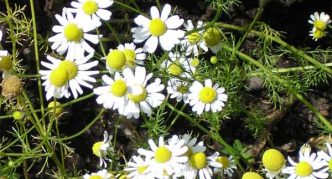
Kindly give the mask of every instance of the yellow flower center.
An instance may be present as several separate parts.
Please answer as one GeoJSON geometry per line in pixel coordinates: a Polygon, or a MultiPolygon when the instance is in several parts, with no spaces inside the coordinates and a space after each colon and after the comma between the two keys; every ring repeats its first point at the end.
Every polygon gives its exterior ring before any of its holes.
{"type": "Polygon", "coordinates": [[[21,120],[23,117],[23,113],[19,111],[15,111],[15,113],[14,111],[12,115],[15,120],[21,120]]]}
{"type": "Polygon", "coordinates": [[[76,77],[76,76],[78,72],[78,66],[73,62],[69,60],[64,60],[66,61],[62,61],[59,66],[59,68],[61,68],[65,69],[68,75],[68,80],[70,80],[76,77]]]}
{"type": "Polygon", "coordinates": [[[242,177],[242,179],[263,179],[263,177],[257,173],[255,172],[246,172],[242,177]]]}
{"type": "Polygon", "coordinates": [[[168,162],[171,158],[172,156],[172,152],[167,148],[163,146],[161,147],[159,147],[155,152],[155,160],[159,163],[164,163],[168,162]]]}
{"type": "Polygon", "coordinates": [[[150,166],[147,165],[141,165],[143,166],[138,166],[137,169],[138,173],[143,174],[145,170],[150,166]]]}
{"type": "Polygon", "coordinates": [[[146,91],[145,87],[144,87],[140,85],[132,85],[128,95],[129,100],[134,101],[132,102],[138,103],[145,100],[147,95],[147,91],[146,91]]]}
{"type": "Polygon", "coordinates": [[[270,149],[266,151],[265,151],[262,158],[262,162],[265,168],[270,171],[275,172],[279,171],[284,165],[285,163],[285,159],[282,153],[275,149],[270,149]]]}
{"type": "Polygon", "coordinates": [[[53,101],[48,104],[48,108],[53,108],[51,109],[50,109],[50,113],[54,113],[53,112],[55,113],[55,116],[57,116],[61,114],[63,110],[63,109],[64,108],[60,107],[61,103],[57,101],[55,101],[57,102],[53,101]]]}
{"type": "Polygon", "coordinates": [[[332,170],[332,159],[330,159],[328,165],[328,166],[331,172],[332,170]]]}
{"type": "Polygon", "coordinates": [[[1,57],[0,58],[0,71],[9,71],[11,69],[12,65],[12,61],[10,57],[8,56],[3,56],[1,57]]]}
{"type": "Polygon", "coordinates": [[[61,87],[65,85],[68,81],[68,75],[67,71],[63,68],[57,68],[53,70],[52,70],[49,77],[50,83],[56,87],[61,87]]]}
{"type": "Polygon", "coordinates": [[[204,103],[206,104],[209,103],[213,102],[215,100],[217,96],[216,90],[214,88],[210,87],[203,87],[199,93],[199,100],[204,103]]]}
{"type": "Polygon", "coordinates": [[[218,44],[221,40],[222,36],[221,37],[221,32],[216,28],[211,27],[209,28],[205,31],[203,35],[204,41],[206,44],[206,45],[210,46],[214,46],[218,44]]]}
{"type": "Polygon", "coordinates": [[[98,3],[96,1],[92,0],[86,0],[83,5],[83,7],[82,7],[85,14],[90,15],[94,14],[98,9],[98,3]]]}
{"type": "Polygon", "coordinates": [[[198,58],[194,58],[193,60],[192,58],[191,65],[194,67],[198,67],[199,63],[199,59],[198,58]]]}
{"type": "Polygon", "coordinates": [[[64,30],[64,34],[65,38],[69,41],[78,42],[82,39],[83,35],[83,30],[76,25],[78,24],[72,23],[68,23],[65,28],[64,30]]]}
{"type": "Polygon", "coordinates": [[[120,79],[115,81],[114,82],[111,87],[111,92],[114,96],[121,97],[125,95],[127,91],[127,85],[124,80],[120,79]]]}
{"type": "Polygon", "coordinates": [[[166,32],[167,28],[166,24],[160,19],[159,18],[155,18],[150,21],[149,27],[149,31],[152,36],[156,36],[157,37],[162,35],[166,32]]]}
{"type": "Polygon", "coordinates": [[[206,167],[207,163],[206,157],[205,153],[201,152],[197,152],[197,153],[192,154],[190,158],[190,161],[189,161],[192,167],[196,169],[202,169],[206,167]]]}
{"type": "Polygon", "coordinates": [[[197,32],[195,32],[191,33],[191,34],[187,36],[188,40],[190,43],[191,44],[193,45],[199,43],[201,39],[201,35],[197,32]]]}
{"type": "Polygon", "coordinates": [[[310,176],[312,174],[313,170],[312,166],[307,162],[305,161],[301,161],[303,162],[299,162],[296,166],[296,174],[301,177],[310,176]]]}
{"type": "Polygon", "coordinates": [[[126,61],[126,63],[130,68],[134,68],[136,66],[135,62],[136,56],[136,52],[130,49],[125,49],[124,52],[125,57],[126,61]]]}
{"type": "Polygon", "coordinates": [[[88,178],[91,179],[103,179],[103,177],[99,175],[92,175],[88,178]]]}
{"type": "Polygon", "coordinates": [[[177,91],[181,93],[182,94],[187,93],[189,90],[187,86],[183,84],[181,84],[177,87],[177,91]]]}
{"type": "Polygon", "coordinates": [[[316,29],[313,33],[313,38],[315,39],[319,39],[325,36],[326,34],[326,32],[318,29],[316,29]]]}
{"type": "Polygon", "coordinates": [[[169,73],[175,76],[177,76],[181,75],[183,71],[181,67],[178,63],[174,62],[176,63],[173,63],[169,66],[167,70],[168,70],[169,73]]]}
{"type": "Polygon", "coordinates": [[[105,142],[102,141],[94,143],[93,147],[92,148],[93,154],[97,156],[98,157],[102,157],[101,148],[101,147],[104,143],[105,142]]]}
{"type": "Polygon", "coordinates": [[[313,25],[315,26],[313,27],[315,27],[319,30],[324,31],[327,27],[327,26],[326,22],[325,22],[321,20],[316,20],[313,25]]]}
{"type": "Polygon", "coordinates": [[[221,163],[223,168],[226,169],[230,166],[228,158],[223,156],[224,157],[217,157],[216,162],[217,162],[221,163]]]}
{"type": "Polygon", "coordinates": [[[109,53],[106,58],[106,63],[109,68],[116,70],[121,70],[125,65],[126,61],[126,57],[124,53],[125,52],[123,52],[119,50],[113,50],[110,52],[109,53]]]}
{"type": "Polygon", "coordinates": [[[219,59],[215,56],[212,56],[210,59],[210,63],[212,64],[216,64],[218,60],[219,59]]]}

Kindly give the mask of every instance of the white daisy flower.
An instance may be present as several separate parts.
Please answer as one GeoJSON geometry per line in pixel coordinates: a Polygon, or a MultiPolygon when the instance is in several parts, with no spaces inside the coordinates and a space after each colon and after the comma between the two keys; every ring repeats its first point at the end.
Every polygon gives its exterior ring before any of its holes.
{"type": "Polygon", "coordinates": [[[324,13],[326,12],[321,12],[320,14],[317,12],[313,13],[315,14],[310,15],[310,17],[311,19],[307,21],[311,24],[313,24],[313,25],[317,30],[324,31],[326,30],[328,24],[331,23],[331,20],[329,15],[327,14],[324,13]]]}
{"type": "Polygon", "coordinates": [[[286,162],[284,157],[282,153],[279,151],[275,149],[269,149],[265,151],[262,157],[262,163],[264,167],[263,171],[267,172],[266,173],[266,177],[270,179],[277,178],[279,178],[279,175],[284,167],[286,162]]]}
{"type": "Polygon", "coordinates": [[[124,114],[125,105],[127,104],[128,98],[126,97],[127,93],[127,85],[123,77],[117,72],[114,76],[114,80],[107,75],[103,75],[102,77],[103,81],[106,85],[94,89],[94,93],[98,95],[99,95],[96,100],[98,104],[103,104],[104,108],[109,109],[118,110],[120,114],[124,114]]]}
{"type": "Polygon", "coordinates": [[[328,150],[327,152],[321,151],[319,151],[317,155],[318,155],[319,158],[323,160],[324,165],[325,169],[326,170],[330,172],[332,171],[332,149],[331,144],[327,143],[326,144],[327,150],[328,150]]]}
{"type": "Polygon", "coordinates": [[[113,179],[114,177],[114,175],[110,173],[105,169],[101,170],[96,173],[86,174],[83,176],[83,179],[113,179]]]}
{"type": "Polygon", "coordinates": [[[165,60],[161,65],[163,69],[164,67],[168,73],[174,76],[181,77],[192,78],[192,74],[195,72],[196,68],[193,64],[192,66],[192,60],[194,59],[185,56],[184,54],[170,52],[169,55],[169,59],[165,60]]]}
{"type": "Polygon", "coordinates": [[[152,174],[151,173],[150,167],[151,163],[151,158],[147,157],[144,159],[140,156],[133,156],[131,161],[128,162],[126,168],[124,168],[124,171],[129,172],[130,172],[127,176],[128,178],[135,179],[145,179],[154,178],[152,174]]]}
{"type": "MultiPolygon", "coordinates": [[[[199,55],[208,51],[208,48],[205,43],[203,39],[203,30],[199,30],[191,33],[185,36],[185,39],[181,41],[181,44],[182,50],[185,50],[187,56],[191,55],[192,53],[195,57],[199,55]]],[[[194,30],[195,28],[191,20],[187,20],[187,23],[184,23],[184,27],[185,27],[187,32],[194,30]]],[[[198,20],[196,28],[202,28],[203,24],[203,22],[198,20]]]]}
{"type": "Polygon", "coordinates": [[[159,42],[163,50],[170,51],[176,44],[180,43],[180,38],[184,37],[184,31],[177,29],[185,22],[176,15],[169,17],[171,11],[171,7],[169,4],[165,4],[160,15],[159,11],[156,6],[152,6],[150,10],[151,18],[150,20],[142,15],[137,16],[134,20],[139,27],[134,28],[131,30],[133,34],[134,43],[140,43],[148,39],[145,44],[143,48],[147,52],[151,53],[155,52],[159,42]]]}
{"type": "Polygon", "coordinates": [[[66,60],[60,60],[56,58],[52,57],[48,55],[47,58],[52,62],[58,65],[57,66],[56,68],[62,68],[66,70],[68,79],[69,87],[75,99],[78,97],[78,94],[83,94],[83,89],[82,91],[81,85],[91,89],[92,89],[93,86],[88,82],[92,83],[96,82],[96,78],[90,77],[99,73],[99,71],[87,71],[90,69],[97,66],[98,65],[98,61],[87,62],[92,56],[94,54],[90,54],[90,55],[80,60],[76,60],[67,58],[66,60]]]}
{"type": "Polygon", "coordinates": [[[225,102],[227,101],[227,95],[224,93],[226,88],[220,87],[220,89],[218,84],[216,84],[212,86],[212,82],[210,79],[206,79],[205,82],[204,87],[200,82],[196,81],[195,81],[189,89],[190,93],[188,97],[190,101],[189,105],[193,106],[192,110],[198,114],[202,114],[204,110],[205,111],[209,111],[216,112],[221,111],[224,106],[225,106],[225,102]]]}
{"type": "Polygon", "coordinates": [[[151,138],[148,141],[151,150],[142,149],[142,148],[138,149],[138,153],[146,157],[151,158],[151,160],[150,169],[154,176],[159,178],[163,178],[168,177],[174,174],[176,175],[183,167],[183,163],[187,162],[188,158],[188,157],[184,155],[188,149],[188,147],[184,146],[184,142],[183,140],[179,140],[178,136],[174,135],[173,136],[166,144],[163,137],[159,137],[158,147],[151,138]]]}
{"type": "Polygon", "coordinates": [[[53,97],[56,98],[60,98],[64,97],[68,98],[70,97],[68,80],[69,80],[68,74],[65,68],[58,68],[61,61],[48,55],[47,58],[51,63],[45,62],[46,61],[41,61],[41,65],[49,69],[47,70],[41,70],[38,72],[42,75],[41,79],[45,81],[42,84],[42,86],[45,86],[46,96],[47,101],[53,97]]]}
{"type": "Polygon", "coordinates": [[[128,85],[127,89],[128,93],[127,96],[129,100],[126,106],[125,113],[124,115],[128,118],[134,117],[136,120],[139,116],[141,110],[149,116],[150,116],[152,112],[152,108],[158,107],[163,101],[165,97],[161,92],[164,88],[164,86],[159,78],[156,78],[154,82],[149,84],[148,83],[152,76],[152,73],[146,74],[146,68],[138,66],[133,71],[127,67],[123,72],[125,80],[128,85]]]}
{"type": "Polygon", "coordinates": [[[111,150],[110,141],[112,137],[108,135],[107,131],[104,131],[104,137],[103,141],[99,141],[93,144],[92,149],[93,154],[98,157],[100,158],[100,167],[103,167],[103,165],[106,169],[107,165],[106,161],[112,162],[111,161],[111,160],[107,158],[108,149],[109,150],[111,150]]]}
{"type": "Polygon", "coordinates": [[[88,41],[96,45],[99,41],[99,36],[94,34],[89,34],[88,32],[95,29],[94,25],[89,22],[82,21],[76,14],[75,18],[72,13],[66,8],[63,7],[62,16],[56,14],[55,16],[58,21],[61,24],[53,26],[52,31],[57,34],[48,39],[49,42],[53,42],[51,48],[57,51],[61,55],[67,52],[67,56],[71,57],[75,57],[80,60],[84,54],[84,52],[88,52],[89,54],[94,53],[94,49],[86,42],[88,41]]]}
{"type": "Polygon", "coordinates": [[[237,169],[235,161],[232,156],[227,157],[225,156],[220,156],[219,152],[215,152],[214,154],[208,157],[209,163],[209,165],[213,167],[214,168],[213,170],[215,174],[220,173],[224,176],[232,177],[234,173],[235,170],[237,169]]]}
{"type": "Polygon", "coordinates": [[[282,170],[282,174],[283,173],[291,175],[287,178],[296,179],[314,179],[319,178],[319,179],[328,177],[328,172],[327,174],[325,168],[323,168],[324,164],[319,157],[317,157],[316,153],[311,153],[311,151],[310,147],[305,146],[303,147],[302,147],[299,153],[299,159],[298,163],[294,162],[292,158],[288,157],[288,162],[292,165],[287,167],[286,167],[282,170]]]}
{"type": "Polygon", "coordinates": [[[193,151],[188,160],[188,164],[186,168],[184,169],[184,173],[183,175],[185,179],[194,179],[198,176],[199,179],[211,179],[213,175],[212,169],[210,167],[205,153],[203,152],[205,151],[193,151]]]}
{"type": "Polygon", "coordinates": [[[215,27],[209,27],[204,31],[203,36],[204,43],[205,43],[207,47],[209,47],[212,52],[216,54],[217,53],[221,50],[222,46],[221,44],[222,42],[222,35],[221,30],[215,27]]]}
{"type": "Polygon", "coordinates": [[[315,27],[314,26],[310,32],[309,31],[309,36],[311,36],[313,40],[317,41],[317,40],[322,38],[326,36],[327,32],[322,30],[320,30],[315,27]]]}
{"type": "Polygon", "coordinates": [[[144,65],[144,61],[146,58],[146,54],[144,53],[142,48],[135,48],[137,47],[133,44],[135,43],[126,43],[123,45],[124,44],[120,44],[117,48],[118,50],[123,51],[126,58],[126,67],[133,68],[137,66],[135,65],[144,65]]]}
{"type": "Polygon", "coordinates": [[[113,0],[77,0],[79,1],[75,1],[71,2],[72,7],[74,7],[73,11],[76,12],[79,17],[86,22],[93,22],[93,25],[95,25],[95,27],[99,27],[101,24],[100,19],[107,21],[109,20],[112,14],[107,8],[108,8],[113,4],[113,0]]]}
{"type": "Polygon", "coordinates": [[[170,78],[168,82],[167,89],[167,93],[171,95],[170,96],[171,99],[176,98],[177,103],[178,102],[182,101],[185,103],[189,103],[189,97],[188,99],[189,91],[189,87],[190,87],[188,82],[177,78],[170,78]]]}

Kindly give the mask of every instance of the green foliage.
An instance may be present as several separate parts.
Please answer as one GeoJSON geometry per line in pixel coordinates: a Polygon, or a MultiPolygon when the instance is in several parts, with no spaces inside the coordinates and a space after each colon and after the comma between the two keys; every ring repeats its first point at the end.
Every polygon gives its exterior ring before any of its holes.
{"type": "Polygon", "coordinates": [[[229,8],[233,6],[237,6],[242,2],[239,0],[204,0],[207,2],[213,7],[217,9],[221,9],[221,11],[227,14],[229,14],[229,8]]]}

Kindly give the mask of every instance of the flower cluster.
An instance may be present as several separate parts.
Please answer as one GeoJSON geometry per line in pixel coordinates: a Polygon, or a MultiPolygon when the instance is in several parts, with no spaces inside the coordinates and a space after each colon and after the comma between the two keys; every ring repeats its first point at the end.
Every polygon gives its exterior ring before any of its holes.
{"type": "Polygon", "coordinates": [[[311,29],[309,36],[310,35],[316,41],[321,38],[325,36],[326,36],[326,31],[328,26],[331,21],[330,16],[324,12],[321,12],[320,14],[317,12],[313,13],[315,14],[310,15],[310,19],[308,22],[313,25],[312,31],[311,29]]]}

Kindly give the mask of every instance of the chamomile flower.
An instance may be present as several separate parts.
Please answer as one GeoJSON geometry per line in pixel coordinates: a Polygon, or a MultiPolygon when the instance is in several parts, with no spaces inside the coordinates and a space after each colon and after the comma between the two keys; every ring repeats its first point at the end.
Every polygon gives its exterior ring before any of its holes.
{"type": "Polygon", "coordinates": [[[282,170],[282,174],[283,173],[291,175],[287,178],[298,179],[314,179],[319,178],[319,179],[328,177],[328,172],[327,174],[325,168],[323,168],[324,164],[319,157],[317,157],[316,153],[311,153],[311,151],[310,147],[305,146],[303,147],[302,147],[299,153],[299,156],[298,163],[294,162],[292,158],[288,157],[288,162],[292,165],[287,167],[286,167],[282,170]]]}
{"type": "Polygon", "coordinates": [[[204,43],[205,43],[207,47],[209,47],[212,52],[216,54],[216,53],[220,51],[222,47],[221,45],[222,35],[220,29],[219,29],[215,27],[209,27],[204,31],[203,36],[204,43]]]}
{"type": "Polygon", "coordinates": [[[264,168],[263,170],[266,172],[266,177],[270,179],[277,178],[279,174],[284,167],[286,162],[284,157],[282,153],[275,149],[267,149],[269,150],[265,151],[262,157],[262,161],[264,168]]]}
{"type": "Polygon", "coordinates": [[[317,40],[322,38],[326,36],[327,32],[322,30],[320,30],[315,27],[313,27],[309,34],[309,37],[310,35],[313,39],[313,40],[317,41],[317,40]]]}
{"type": "Polygon", "coordinates": [[[182,164],[188,161],[188,157],[183,155],[187,152],[188,148],[187,146],[184,146],[184,142],[183,140],[179,140],[178,136],[174,135],[171,139],[166,142],[168,143],[165,142],[163,136],[159,137],[158,147],[156,144],[152,139],[149,139],[148,142],[151,149],[151,150],[144,149],[142,148],[138,149],[138,153],[146,157],[151,158],[151,160],[150,169],[154,176],[160,176],[157,178],[163,177],[167,177],[178,173],[183,168],[182,164]]]}
{"type": "Polygon", "coordinates": [[[151,163],[151,158],[147,157],[144,159],[140,156],[133,156],[131,162],[130,160],[127,164],[127,167],[123,171],[130,172],[127,176],[128,178],[135,179],[140,179],[153,178],[153,176],[151,173],[150,167],[151,163]]]}
{"type": "Polygon", "coordinates": [[[197,151],[195,152],[193,151],[188,160],[188,166],[184,169],[184,173],[183,175],[185,179],[194,179],[198,176],[199,179],[211,179],[211,178],[213,174],[212,170],[209,165],[208,162],[206,154],[205,155],[204,151],[197,151]]]}
{"type": "Polygon", "coordinates": [[[331,144],[327,143],[326,142],[326,146],[328,150],[327,152],[321,151],[318,152],[318,157],[319,157],[323,160],[324,166],[325,167],[327,171],[331,172],[332,170],[332,149],[331,144]]]}
{"type": "Polygon", "coordinates": [[[232,156],[227,157],[225,156],[220,156],[219,152],[215,152],[214,154],[208,157],[209,163],[209,165],[213,167],[214,169],[213,168],[214,173],[222,173],[224,177],[225,176],[232,177],[234,173],[235,170],[237,169],[236,164],[232,156]]]}
{"type": "Polygon", "coordinates": [[[56,14],[55,16],[58,21],[61,24],[53,26],[52,31],[57,34],[48,39],[48,41],[53,43],[51,47],[52,49],[57,51],[61,55],[67,52],[67,56],[74,57],[74,55],[77,59],[81,59],[84,55],[85,52],[90,53],[88,54],[94,53],[94,49],[89,45],[87,41],[92,42],[90,43],[97,44],[99,41],[99,37],[98,35],[87,33],[95,29],[93,22],[86,22],[80,19],[77,14],[74,18],[74,16],[67,8],[63,8],[62,16],[56,14]]]}
{"type": "Polygon", "coordinates": [[[263,177],[257,173],[255,172],[247,172],[242,175],[242,179],[263,179],[263,177]]]}
{"type": "Polygon", "coordinates": [[[313,24],[313,25],[317,30],[324,31],[326,30],[328,24],[331,23],[331,20],[329,15],[327,14],[324,13],[326,12],[321,12],[320,14],[317,12],[313,13],[315,14],[310,15],[310,17],[311,19],[307,21],[311,24],[313,24]]]}
{"type": "Polygon", "coordinates": [[[56,98],[60,98],[64,97],[69,98],[70,96],[68,80],[69,80],[68,74],[66,69],[62,68],[58,68],[61,61],[48,55],[47,58],[51,63],[50,63],[43,61],[42,60],[41,65],[49,69],[47,70],[41,70],[38,72],[42,75],[41,79],[45,81],[42,84],[42,86],[45,86],[46,96],[47,101],[53,97],[56,98]]]}
{"type": "Polygon", "coordinates": [[[107,161],[111,161],[107,158],[108,149],[109,151],[111,148],[110,144],[111,136],[108,135],[107,131],[104,131],[104,137],[103,141],[99,141],[93,144],[92,149],[93,154],[98,157],[100,158],[100,167],[106,166],[104,167],[106,168],[107,166],[106,159],[107,161]]]}
{"type": "Polygon", "coordinates": [[[170,51],[176,44],[180,43],[180,38],[184,37],[184,31],[177,29],[185,22],[176,15],[169,17],[171,11],[171,7],[169,4],[165,4],[160,15],[159,11],[156,6],[152,6],[150,10],[151,18],[150,20],[142,15],[137,16],[134,20],[139,27],[136,27],[131,30],[133,34],[134,43],[140,43],[148,39],[145,44],[143,48],[146,52],[152,53],[156,50],[159,42],[163,50],[170,51]]]}
{"type": "Polygon", "coordinates": [[[146,54],[144,53],[142,48],[135,48],[137,47],[133,44],[135,43],[126,43],[123,45],[124,44],[120,44],[117,48],[118,50],[123,51],[124,55],[125,55],[126,61],[125,60],[126,67],[133,68],[135,68],[137,64],[138,65],[144,65],[144,61],[146,58],[146,54]]]}
{"type": "MultiPolygon", "coordinates": [[[[203,39],[203,30],[199,30],[191,33],[185,36],[185,39],[181,41],[181,46],[185,51],[187,56],[191,54],[193,54],[195,57],[199,55],[208,51],[208,48],[205,43],[203,39]]],[[[184,27],[185,27],[187,32],[194,30],[195,28],[191,20],[187,20],[187,23],[184,23],[184,27]]],[[[198,20],[196,28],[200,28],[203,26],[203,22],[198,20]]]]}
{"type": "Polygon", "coordinates": [[[107,75],[103,75],[102,78],[103,81],[106,85],[94,89],[94,93],[98,95],[99,95],[96,100],[98,104],[102,104],[106,109],[111,109],[116,110],[117,108],[120,114],[124,114],[125,105],[126,105],[128,100],[126,96],[127,94],[127,85],[123,77],[117,72],[116,72],[113,79],[107,75]]]}
{"type": "Polygon", "coordinates": [[[170,96],[171,99],[175,98],[177,102],[183,101],[185,103],[189,103],[189,97],[188,99],[189,91],[189,87],[190,87],[188,82],[177,78],[170,78],[168,82],[167,89],[167,93],[171,95],[170,96]]]}
{"type": "Polygon", "coordinates": [[[96,173],[86,174],[83,176],[83,179],[113,179],[114,177],[114,175],[110,173],[105,169],[101,170],[96,173]]]}
{"type": "Polygon", "coordinates": [[[101,26],[100,19],[107,21],[110,19],[112,13],[108,10],[106,9],[108,8],[113,4],[113,0],[78,0],[76,1],[71,2],[72,7],[76,8],[74,9],[73,9],[81,19],[87,22],[93,22],[93,24],[97,27],[101,26]]]}
{"type": "Polygon", "coordinates": [[[127,96],[129,100],[125,108],[125,113],[124,115],[128,118],[134,117],[136,120],[139,116],[141,110],[149,116],[150,116],[152,112],[152,108],[158,107],[163,101],[165,97],[161,92],[164,88],[164,86],[159,78],[156,78],[153,83],[147,83],[152,77],[152,73],[146,74],[146,68],[138,66],[133,70],[128,68],[124,69],[123,73],[125,80],[128,85],[126,90],[128,91],[127,96]]]}
{"type": "Polygon", "coordinates": [[[168,73],[174,76],[181,77],[191,78],[196,69],[192,64],[192,58],[187,57],[183,54],[170,52],[169,55],[169,59],[165,60],[161,65],[164,69],[165,68],[168,73]]]}
{"type": "Polygon", "coordinates": [[[223,87],[219,87],[218,83],[212,86],[212,82],[210,79],[206,79],[205,82],[204,87],[200,82],[196,81],[195,81],[189,89],[190,93],[188,97],[190,101],[189,105],[193,106],[192,110],[198,114],[202,114],[204,110],[205,111],[209,111],[216,112],[221,111],[224,106],[226,101],[227,101],[227,96],[228,95],[224,94],[225,90],[223,87]]]}

